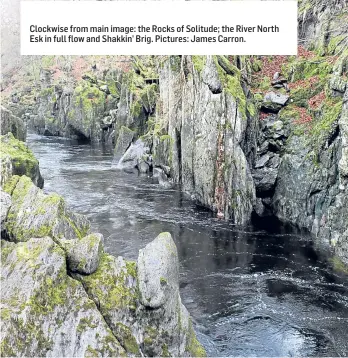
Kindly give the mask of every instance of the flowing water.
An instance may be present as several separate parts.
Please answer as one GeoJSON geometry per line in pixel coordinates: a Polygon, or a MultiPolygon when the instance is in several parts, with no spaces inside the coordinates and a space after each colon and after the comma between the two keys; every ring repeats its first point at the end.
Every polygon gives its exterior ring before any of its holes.
{"type": "Polygon", "coordinates": [[[181,296],[193,319],[198,336],[210,356],[348,356],[348,277],[333,270],[327,248],[315,246],[309,237],[288,231],[268,232],[251,228],[242,230],[213,218],[209,212],[198,208],[177,189],[164,190],[149,177],[117,171],[111,168],[112,149],[104,146],[81,145],[69,140],[29,134],[27,143],[39,160],[42,174],[45,179],[45,192],[55,191],[62,195],[73,209],[88,216],[94,230],[103,233],[107,252],[136,260],[139,250],[163,231],[171,231],[178,248],[180,263],[180,280],[181,296]]]}

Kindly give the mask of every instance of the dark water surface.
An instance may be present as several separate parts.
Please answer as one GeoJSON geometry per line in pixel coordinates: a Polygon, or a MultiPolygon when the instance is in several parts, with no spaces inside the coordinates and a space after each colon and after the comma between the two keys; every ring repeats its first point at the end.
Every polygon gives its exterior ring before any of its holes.
{"type": "Polygon", "coordinates": [[[209,212],[199,209],[178,190],[164,190],[147,177],[116,171],[111,168],[112,148],[100,146],[80,145],[69,140],[45,137],[29,134],[28,144],[39,160],[42,174],[45,179],[45,191],[50,192],[54,191],[62,195],[73,209],[88,216],[94,230],[104,234],[107,252],[136,260],[139,250],[163,231],[171,232],[177,245],[180,259],[181,293],[183,301],[193,318],[199,338],[211,356],[348,356],[348,277],[332,270],[329,254],[325,248],[315,247],[309,238],[288,232],[275,234],[253,229],[239,230],[228,224],[212,218],[209,212]]]}

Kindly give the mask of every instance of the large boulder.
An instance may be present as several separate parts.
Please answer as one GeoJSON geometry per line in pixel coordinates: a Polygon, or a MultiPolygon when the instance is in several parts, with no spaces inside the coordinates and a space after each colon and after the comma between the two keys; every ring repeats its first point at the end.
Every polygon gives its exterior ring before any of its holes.
{"type": "Polygon", "coordinates": [[[44,194],[42,190],[35,186],[29,178],[25,176],[19,177],[16,176],[11,179],[12,185],[9,189],[9,194],[12,194],[12,204],[7,216],[4,227],[10,239],[15,242],[22,241],[26,241],[33,237],[42,237],[49,236],[58,242],[62,239],[70,239],[81,238],[85,236],[89,233],[90,223],[84,216],[74,213],[68,209],[63,198],[55,193],[48,195],[44,194]]]}
{"type": "Polygon", "coordinates": [[[69,271],[76,272],[83,274],[90,274],[96,271],[98,267],[101,256],[104,250],[103,243],[103,235],[96,233],[95,234],[91,234],[81,239],[71,240],[66,242],[67,259],[69,271]]]}
{"type": "Polygon", "coordinates": [[[39,167],[39,163],[30,150],[26,146],[24,143],[14,138],[13,133],[9,133],[0,137],[0,149],[1,173],[1,183],[2,187],[13,175],[25,175],[31,178],[31,179],[35,185],[41,188],[43,187],[44,181],[40,173],[39,167]]]}
{"type": "Polygon", "coordinates": [[[144,158],[149,152],[149,148],[146,146],[145,142],[140,139],[139,139],[134,143],[132,143],[128,149],[121,158],[117,164],[116,168],[119,169],[125,169],[123,170],[131,169],[135,168],[140,160],[144,158]]]}
{"type": "Polygon", "coordinates": [[[94,302],[89,299],[81,283],[67,276],[65,252],[49,237],[33,238],[24,243],[2,242],[1,289],[1,356],[20,356],[33,357],[37,356],[68,357],[125,356],[125,351],[110,330],[94,302]]]}
{"type": "Polygon", "coordinates": [[[169,233],[163,233],[150,243],[143,249],[139,251],[138,264],[138,269],[139,287],[141,298],[141,302],[144,306],[152,308],[158,308],[164,305],[164,303],[176,298],[179,288],[178,256],[176,246],[169,233]]]}
{"type": "Polygon", "coordinates": [[[119,133],[115,147],[114,156],[114,160],[119,160],[124,154],[127,150],[131,144],[135,134],[135,132],[128,128],[124,126],[122,126],[119,132],[119,133]]]}
{"type": "Polygon", "coordinates": [[[134,262],[126,261],[121,257],[116,258],[103,253],[98,270],[89,276],[76,274],[73,276],[82,281],[87,293],[97,304],[113,333],[125,348],[128,354],[150,356],[205,356],[205,351],[196,338],[188,312],[181,302],[179,291],[178,271],[179,267],[176,247],[170,234],[162,233],[155,240],[139,252],[138,265],[134,262]]]}

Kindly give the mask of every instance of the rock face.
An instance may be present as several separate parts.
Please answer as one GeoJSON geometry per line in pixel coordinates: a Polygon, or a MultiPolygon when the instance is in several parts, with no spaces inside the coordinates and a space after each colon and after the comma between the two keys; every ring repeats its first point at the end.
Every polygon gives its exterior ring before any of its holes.
{"type": "Polygon", "coordinates": [[[182,304],[179,292],[178,261],[176,247],[169,233],[162,233],[139,254],[138,264],[104,253],[103,236],[97,233],[89,234],[89,223],[86,218],[70,211],[61,197],[56,194],[45,195],[41,189],[34,185],[29,177],[14,175],[5,182],[5,191],[1,191],[1,292],[1,356],[49,356],[53,357],[92,356],[205,356],[205,350],[197,340],[188,312],[182,304]]]}
{"type": "Polygon", "coordinates": [[[256,112],[253,106],[247,104],[247,95],[242,88],[240,70],[234,66],[224,57],[210,57],[188,56],[181,60],[176,56],[165,64],[160,74],[160,95],[161,103],[160,124],[162,132],[166,133],[165,141],[154,141],[154,165],[170,167],[170,175],[176,183],[181,183],[183,190],[191,194],[202,204],[210,208],[226,218],[231,218],[236,224],[244,224],[249,221],[255,200],[255,191],[247,156],[243,151],[246,136],[250,136],[250,148],[255,140],[253,127],[255,123],[252,119],[256,112]],[[167,155],[158,157],[156,153],[166,150],[167,155]],[[184,74],[180,69],[184,67],[184,74]]]}
{"type": "Polygon", "coordinates": [[[8,213],[10,207],[12,202],[11,197],[8,193],[4,192],[0,186],[0,200],[1,208],[0,206],[1,220],[0,222],[1,226],[1,230],[3,230],[3,226],[7,217],[8,213]]]}
{"type": "Polygon", "coordinates": [[[156,309],[162,306],[167,302],[170,305],[172,305],[172,299],[176,300],[179,290],[178,283],[179,279],[178,266],[178,259],[176,247],[169,233],[163,233],[152,242],[145,247],[145,249],[139,251],[138,264],[139,287],[141,298],[141,302],[144,306],[156,309]]]}
{"type": "Polygon", "coordinates": [[[161,233],[152,243],[148,244],[144,250],[140,250],[138,261],[138,265],[134,262],[127,262],[121,257],[116,258],[104,253],[98,269],[94,274],[87,276],[78,275],[77,279],[81,280],[89,296],[93,301],[97,302],[101,312],[112,331],[128,352],[135,355],[156,356],[205,356],[205,351],[196,339],[187,310],[182,304],[179,293],[177,249],[169,233],[161,233]]]}
{"type": "Polygon", "coordinates": [[[26,242],[16,244],[2,241],[2,256],[1,279],[2,294],[1,317],[1,356],[25,356],[30,357],[39,356],[62,357],[85,356],[124,356],[125,352],[107,325],[94,302],[88,297],[81,283],[68,276],[64,251],[48,237],[30,239],[26,242]]]}
{"type": "Polygon", "coordinates": [[[28,177],[24,176],[20,177],[14,176],[11,183],[12,187],[8,189],[12,197],[12,204],[9,210],[4,227],[11,241],[26,241],[33,237],[42,237],[49,236],[58,242],[62,239],[69,239],[81,238],[88,234],[90,224],[86,218],[78,214],[71,212],[66,206],[63,198],[56,194],[45,195],[42,190],[35,186],[28,177]]]}
{"type": "Polygon", "coordinates": [[[26,127],[23,121],[19,118],[15,116],[8,110],[4,107],[2,106],[0,107],[1,121],[1,128],[0,133],[4,135],[10,132],[11,132],[16,139],[23,141],[25,141],[26,137],[26,127]]]}
{"type": "Polygon", "coordinates": [[[1,183],[2,187],[13,175],[25,175],[31,178],[35,185],[41,188],[43,187],[44,181],[40,173],[38,161],[30,150],[26,147],[24,143],[14,138],[13,133],[9,133],[0,137],[1,161],[1,183]]]}
{"type": "MultiPolygon", "coordinates": [[[[2,241],[2,255],[1,284],[2,288],[1,327],[3,333],[1,339],[1,356],[47,356],[58,357],[81,356],[205,356],[205,351],[196,338],[188,312],[181,302],[179,291],[177,250],[169,233],[163,233],[143,250],[138,258],[139,270],[135,262],[129,262],[120,257],[116,258],[103,253],[97,270],[90,274],[84,269],[84,275],[79,275],[71,264],[71,253],[67,249],[68,266],[66,266],[66,253],[50,237],[34,238],[16,244],[12,242],[2,241]],[[159,287],[150,290],[143,278],[150,276],[151,269],[155,269],[159,287]],[[142,303],[144,294],[155,299],[156,305],[149,310],[148,302],[142,303]],[[158,263],[155,267],[149,263],[153,260],[158,263]],[[151,249],[159,249],[159,256],[151,249]],[[74,273],[68,270],[73,267],[74,273]],[[23,339],[28,341],[23,345],[23,339]]],[[[82,239],[73,244],[75,252],[80,243],[84,248],[86,240],[82,239]]],[[[150,287],[155,287],[153,278],[150,287]]]]}

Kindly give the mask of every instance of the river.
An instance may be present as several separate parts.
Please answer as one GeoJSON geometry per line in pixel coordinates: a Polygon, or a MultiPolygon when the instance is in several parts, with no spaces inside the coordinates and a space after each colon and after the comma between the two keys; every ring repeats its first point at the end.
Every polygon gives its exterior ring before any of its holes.
{"type": "Polygon", "coordinates": [[[87,216],[91,222],[93,231],[104,234],[106,250],[113,255],[121,255],[129,259],[136,259],[139,250],[163,231],[169,231],[173,236],[178,248],[180,264],[180,289],[183,302],[192,316],[198,336],[210,356],[348,356],[348,277],[333,270],[328,249],[314,244],[309,236],[284,229],[269,231],[252,228],[239,229],[228,223],[215,219],[209,211],[199,208],[181,193],[179,188],[164,190],[148,176],[141,176],[111,169],[112,148],[101,145],[80,144],[66,139],[28,134],[27,142],[40,162],[41,172],[45,180],[45,191],[60,193],[72,209],[87,216]]]}

